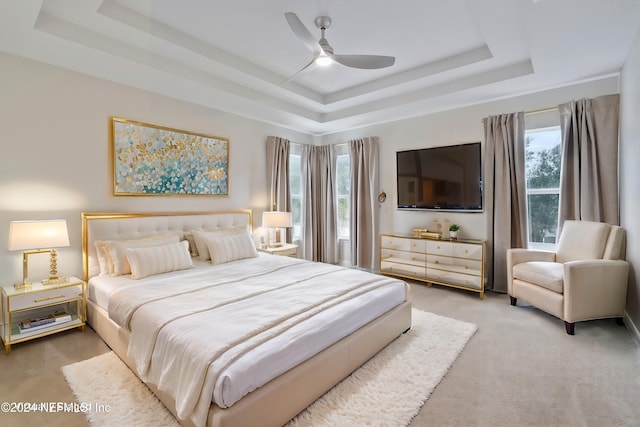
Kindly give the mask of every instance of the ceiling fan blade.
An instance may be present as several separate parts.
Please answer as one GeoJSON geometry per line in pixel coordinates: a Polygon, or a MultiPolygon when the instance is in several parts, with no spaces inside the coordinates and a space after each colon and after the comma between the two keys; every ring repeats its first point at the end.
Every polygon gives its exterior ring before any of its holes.
{"type": "Polygon", "coordinates": [[[321,48],[318,42],[312,35],[297,16],[294,12],[286,12],[285,17],[289,25],[292,30],[303,43],[315,54],[319,55],[321,52],[321,48]]]}
{"type": "Polygon", "coordinates": [[[319,54],[316,54],[312,60],[306,65],[292,76],[290,77],[286,80],[281,83],[285,84],[289,82],[302,76],[314,68],[315,62],[319,54]]]}
{"type": "Polygon", "coordinates": [[[363,69],[377,69],[392,66],[395,62],[395,58],[388,56],[366,55],[336,55],[327,52],[327,56],[328,56],[335,61],[345,66],[363,69]]]}

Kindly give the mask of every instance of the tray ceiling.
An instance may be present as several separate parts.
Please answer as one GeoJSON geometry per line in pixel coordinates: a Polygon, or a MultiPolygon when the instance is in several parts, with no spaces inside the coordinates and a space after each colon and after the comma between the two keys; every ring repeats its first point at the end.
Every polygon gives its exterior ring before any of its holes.
{"type": "Polygon", "coordinates": [[[228,112],[314,134],[322,134],[429,113],[603,77],[618,73],[640,28],[640,2],[636,0],[406,0],[399,2],[378,0],[318,1],[274,0],[33,0],[20,1],[0,0],[0,50],[228,112]],[[351,69],[334,63],[325,68],[316,67],[295,80],[285,82],[312,59],[312,52],[291,32],[283,13],[295,12],[314,37],[321,38],[313,19],[324,14],[334,21],[325,34],[336,53],[384,55],[396,57],[394,66],[376,70],[351,69]]]}

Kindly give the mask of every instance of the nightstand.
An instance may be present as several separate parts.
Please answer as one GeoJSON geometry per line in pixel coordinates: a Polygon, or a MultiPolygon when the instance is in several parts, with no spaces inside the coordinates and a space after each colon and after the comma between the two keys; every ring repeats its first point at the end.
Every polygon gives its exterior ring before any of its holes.
{"type": "Polygon", "coordinates": [[[274,247],[267,247],[259,250],[259,251],[269,253],[273,255],[285,256],[292,257],[297,257],[297,253],[298,245],[292,244],[287,244],[285,243],[280,246],[274,247]]]}
{"type": "Polygon", "coordinates": [[[2,308],[1,337],[4,344],[6,353],[10,353],[11,345],[74,328],[84,329],[86,317],[86,282],[75,277],[70,277],[67,283],[52,285],[44,285],[40,282],[33,282],[30,288],[15,289],[13,285],[2,285],[2,308]],[[39,320],[31,325],[27,321],[39,320]],[[53,320],[49,316],[54,315],[53,320]]]}

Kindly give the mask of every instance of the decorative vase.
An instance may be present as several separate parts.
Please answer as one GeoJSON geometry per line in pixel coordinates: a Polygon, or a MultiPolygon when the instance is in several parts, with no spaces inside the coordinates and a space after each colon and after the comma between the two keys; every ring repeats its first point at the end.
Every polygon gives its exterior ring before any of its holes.
{"type": "Polygon", "coordinates": [[[450,234],[450,238],[454,239],[458,239],[457,238],[458,231],[457,230],[455,231],[450,231],[449,236],[450,234]]]}

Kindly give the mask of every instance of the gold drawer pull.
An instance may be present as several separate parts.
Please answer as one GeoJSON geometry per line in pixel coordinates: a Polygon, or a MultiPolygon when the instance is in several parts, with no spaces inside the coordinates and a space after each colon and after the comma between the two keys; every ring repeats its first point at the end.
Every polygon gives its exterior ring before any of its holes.
{"type": "Polygon", "coordinates": [[[438,251],[441,247],[439,246],[437,246],[438,251]]]}
{"type": "Polygon", "coordinates": [[[437,260],[436,259],[435,264],[439,264],[439,261],[437,260]]]}
{"type": "Polygon", "coordinates": [[[34,300],[34,303],[56,299],[63,298],[66,296],[64,295],[59,295],[57,296],[53,296],[45,298],[34,300]]]}
{"type": "Polygon", "coordinates": [[[465,253],[468,253],[469,252],[466,248],[465,251],[465,253]]]}

